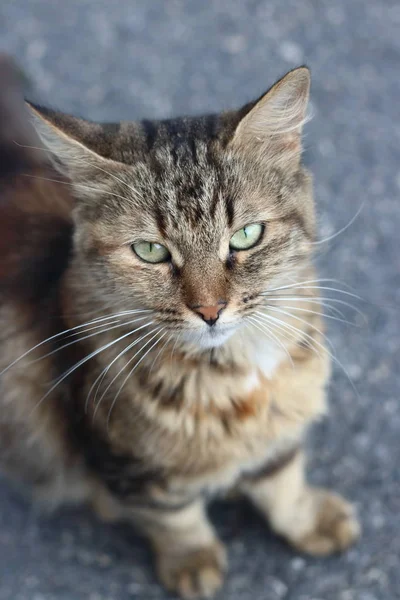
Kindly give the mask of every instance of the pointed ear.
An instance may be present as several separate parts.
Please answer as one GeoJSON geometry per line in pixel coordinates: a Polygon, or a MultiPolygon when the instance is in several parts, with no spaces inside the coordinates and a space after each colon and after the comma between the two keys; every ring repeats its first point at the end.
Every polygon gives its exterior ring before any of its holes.
{"type": "Polygon", "coordinates": [[[290,72],[280,80],[253,105],[249,112],[242,118],[237,127],[230,145],[234,148],[238,148],[251,153],[258,152],[263,157],[269,158],[282,164],[299,163],[301,152],[301,134],[303,125],[307,119],[306,115],[310,88],[310,73],[307,67],[301,67],[290,72]]]}
{"type": "Polygon", "coordinates": [[[71,182],[77,197],[88,198],[98,195],[101,190],[106,188],[113,176],[113,172],[124,170],[124,165],[109,158],[111,153],[112,139],[101,124],[94,123],[27,102],[31,113],[35,129],[41,141],[41,146],[45,148],[52,164],[62,175],[67,177],[71,182]]]}

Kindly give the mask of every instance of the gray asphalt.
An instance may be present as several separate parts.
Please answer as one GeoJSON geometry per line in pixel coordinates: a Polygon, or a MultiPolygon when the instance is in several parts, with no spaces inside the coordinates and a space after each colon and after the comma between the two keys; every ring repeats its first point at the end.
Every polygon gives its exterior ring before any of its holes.
{"type": "MultiPolygon", "coordinates": [[[[210,512],[230,552],[230,571],[221,600],[394,600],[400,597],[400,444],[400,406],[399,402],[400,332],[397,307],[400,297],[400,6],[397,1],[383,0],[170,0],[132,1],[122,0],[4,0],[0,5],[0,47],[17,57],[37,84],[37,94],[43,102],[93,119],[112,120],[212,111],[235,106],[259,94],[287,70],[306,62],[313,73],[312,104],[314,119],[307,127],[305,159],[314,170],[321,238],[327,237],[347,224],[364,201],[364,205],[355,223],[331,242],[317,246],[321,276],[336,278],[352,286],[367,301],[356,303],[366,315],[366,323],[357,317],[358,329],[332,321],[328,332],[338,358],[330,390],[331,416],[314,429],[311,442],[310,478],[315,482],[336,488],[356,502],[365,530],[362,542],[343,556],[321,561],[299,556],[266,531],[259,519],[241,505],[217,506],[210,512]]],[[[166,598],[154,578],[148,549],[141,539],[124,526],[103,526],[84,510],[67,510],[50,517],[40,516],[4,481],[0,485],[0,600],[149,600],[166,598]]]]}

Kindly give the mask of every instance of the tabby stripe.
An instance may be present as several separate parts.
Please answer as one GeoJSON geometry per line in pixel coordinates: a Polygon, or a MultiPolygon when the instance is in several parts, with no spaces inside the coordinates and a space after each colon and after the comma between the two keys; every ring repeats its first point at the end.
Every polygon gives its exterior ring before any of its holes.
{"type": "Polygon", "coordinates": [[[161,234],[165,237],[166,235],[166,222],[165,213],[158,203],[156,203],[154,209],[155,218],[156,220],[157,226],[161,234]]]}
{"type": "Polygon", "coordinates": [[[217,207],[219,203],[220,194],[219,193],[219,189],[215,189],[213,193],[213,196],[211,201],[210,210],[210,216],[211,220],[214,219],[217,207]]]}
{"type": "Polygon", "coordinates": [[[179,502],[171,502],[159,500],[146,496],[141,497],[135,496],[131,496],[124,499],[129,502],[130,508],[134,509],[136,508],[154,510],[165,512],[172,512],[179,511],[187,507],[191,504],[196,500],[198,496],[188,498],[179,502]]]}
{"type": "Polygon", "coordinates": [[[282,221],[291,225],[291,226],[296,225],[300,228],[302,232],[307,239],[311,240],[313,236],[308,230],[306,226],[305,221],[302,215],[297,210],[293,210],[293,211],[284,217],[281,218],[282,221]]]}
{"type": "Polygon", "coordinates": [[[229,196],[226,200],[225,202],[225,206],[228,224],[230,226],[232,226],[234,218],[234,203],[232,197],[229,196]]]}
{"type": "Polygon", "coordinates": [[[287,451],[268,461],[264,465],[252,472],[244,474],[241,478],[245,481],[250,481],[254,483],[261,481],[266,478],[275,476],[278,472],[288,466],[290,462],[292,462],[298,454],[301,449],[297,446],[287,451]]]}

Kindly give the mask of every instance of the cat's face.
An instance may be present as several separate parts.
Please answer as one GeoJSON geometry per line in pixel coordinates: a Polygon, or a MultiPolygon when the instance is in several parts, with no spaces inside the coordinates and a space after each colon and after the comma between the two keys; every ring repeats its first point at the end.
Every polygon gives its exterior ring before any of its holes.
{"type": "MultiPolygon", "coordinates": [[[[151,321],[180,340],[205,348],[219,346],[230,337],[263,302],[263,293],[293,275],[308,259],[313,226],[312,202],[309,177],[300,164],[300,134],[308,93],[308,71],[301,69],[290,74],[254,105],[236,113],[222,116],[176,120],[162,123],[126,124],[106,129],[49,113],[43,114],[56,130],[59,157],[66,162],[80,198],[75,209],[75,263],[85,275],[85,284],[95,296],[117,312],[141,308],[148,310],[151,321]],[[69,138],[60,137],[60,131],[68,131],[69,138]],[[77,145],[73,139],[78,137],[83,146],[77,145]]],[[[53,128],[45,139],[54,145],[53,128]]]]}

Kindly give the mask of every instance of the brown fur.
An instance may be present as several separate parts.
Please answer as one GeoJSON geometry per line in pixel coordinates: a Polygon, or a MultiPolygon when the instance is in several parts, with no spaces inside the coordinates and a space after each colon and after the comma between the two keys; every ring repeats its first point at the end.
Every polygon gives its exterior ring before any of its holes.
{"type": "MultiPolygon", "coordinates": [[[[224,550],[205,514],[206,499],[234,488],[248,496],[278,532],[302,550],[320,555],[347,547],[358,535],[358,525],[345,501],[325,491],[311,489],[305,482],[301,446],[308,425],[325,411],[324,388],[329,372],[317,296],[305,283],[314,277],[311,259],[314,219],[310,177],[301,163],[301,135],[309,89],[309,72],[304,68],[289,73],[258,101],[224,115],[153,122],[98,125],[38,107],[32,109],[40,142],[24,116],[22,106],[4,102],[9,122],[25,123],[19,154],[14,149],[0,192],[2,219],[0,287],[2,323],[0,457],[3,470],[28,483],[48,501],[88,500],[104,519],[129,518],[147,535],[156,552],[158,572],[166,587],[188,598],[211,595],[221,586],[226,563],[224,550]],[[229,248],[229,238],[250,223],[263,223],[264,232],[251,249],[238,252],[229,248]],[[165,245],[173,258],[168,263],[143,263],[131,246],[144,241],[165,245]],[[39,154],[26,146],[45,147],[39,154]]],[[[10,138],[6,136],[0,149],[10,155],[10,138]]]]}

